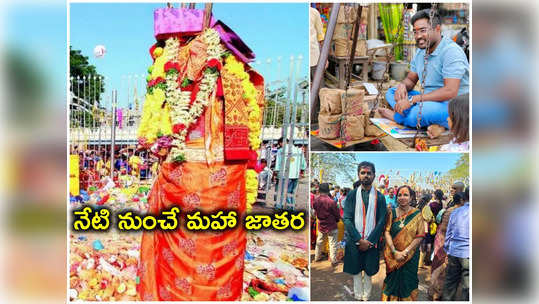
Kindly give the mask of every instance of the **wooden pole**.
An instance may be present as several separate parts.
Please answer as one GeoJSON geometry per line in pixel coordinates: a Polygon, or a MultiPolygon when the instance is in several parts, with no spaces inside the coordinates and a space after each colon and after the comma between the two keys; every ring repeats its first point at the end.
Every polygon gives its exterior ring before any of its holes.
{"type": "Polygon", "coordinates": [[[367,28],[368,34],[368,39],[376,39],[378,38],[377,29],[377,4],[369,4],[368,19],[368,24],[367,28]]]}
{"type": "Polygon", "coordinates": [[[332,40],[337,21],[337,18],[340,6],[340,3],[333,3],[332,6],[329,20],[322,48],[320,51],[320,55],[312,81],[310,94],[311,110],[310,116],[311,118],[311,122],[317,121],[317,117],[318,113],[314,113],[317,105],[317,98],[325,68],[325,64],[327,60],[329,54],[330,44],[332,40]]]}
{"type": "Polygon", "coordinates": [[[210,19],[211,19],[212,9],[213,4],[211,3],[206,3],[205,6],[204,16],[203,29],[204,30],[209,27],[210,19]]]}
{"type": "Polygon", "coordinates": [[[344,88],[348,89],[350,82],[352,68],[354,57],[355,59],[355,53],[357,44],[357,40],[359,35],[360,19],[361,21],[362,6],[358,6],[360,7],[357,10],[357,15],[354,28],[353,29],[353,37],[352,46],[350,51],[350,55],[346,73],[346,87],[344,88]]]}

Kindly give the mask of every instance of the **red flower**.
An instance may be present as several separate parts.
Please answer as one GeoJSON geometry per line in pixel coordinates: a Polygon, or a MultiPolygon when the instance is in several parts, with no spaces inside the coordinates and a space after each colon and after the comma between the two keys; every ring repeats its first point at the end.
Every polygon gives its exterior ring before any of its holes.
{"type": "Polygon", "coordinates": [[[176,69],[174,70],[179,71],[180,68],[178,63],[177,62],[173,62],[169,61],[164,65],[164,69],[165,73],[172,69],[176,69]]]}
{"type": "Polygon", "coordinates": [[[155,58],[153,54],[154,51],[157,46],[155,43],[154,46],[153,44],[149,50],[151,56],[154,61],[155,61],[155,58]]]}
{"type": "Polygon", "coordinates": [[[195,83],[192,83],[187,86],[183,88],[182,87],[182,91],[191,91],[191,93],[194,89],[195,85],[195,83]]]}
{"type": "Polygon", "coordinates": [[[175,124],[173,127],[173,131],[174,133],[178,134],[186,128],[186,126],[184,124],[180,123],[179,124],[175,124]]]}
{"type": "Polygon", "coordinates": [[[171,69],[174,68],[174,63],[170,61],[168,62],[164,65],[164,71],[167,72],[171,69]]]}
{"type": "Polygon", "coordinates": [[[216,68],[220,71],[222,67],[222,66],[221,62],[217,59],[215,58],[213,58],[208,61],[207,66],[211,68],[216,68]]]}
{"type": "Polygon", "coordinates": [[[380,143],[381,142],[377,139],[375,139],[370,142],[372,145],[376,145],[380,143]]]}
{"type": "Polygon", "coordinates": [[[147,85],[149,87],[153,87],[156,83],[156,81],[155,83],[156,79],[153,79],[149,81],[147,85]]]}
{"type": "Polygon", "coordinates": [[[155,85],[156,85],[165,81],[162,77],[157,77],[155,80],[155,85]]]}

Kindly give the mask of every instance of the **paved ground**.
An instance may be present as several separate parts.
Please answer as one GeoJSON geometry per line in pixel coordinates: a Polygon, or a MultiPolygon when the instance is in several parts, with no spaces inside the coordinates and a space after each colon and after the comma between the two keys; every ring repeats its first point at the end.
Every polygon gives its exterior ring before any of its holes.
{"type": "MultiPolygon", "coordinates": [[[[342,272],[343,264],[341,263],[333,268],[328,260],[318,262],[314,262],[314,250],[311,250],[311,301],[356,301],[353,296],[353,280],[351,275],[342,272]]],[[[385,262],[381,259],[380,270],[373,278],[372,282],[373,284],[371,294],[369,301],[380,301],[382,290],[383,281],[385,277],[385,262]]],[[[418,301],[428,301],[427,293],[430,277],[430,267],[426,268],[420,268],[418,273],[419,277],[419,290],[418,301]]]]}

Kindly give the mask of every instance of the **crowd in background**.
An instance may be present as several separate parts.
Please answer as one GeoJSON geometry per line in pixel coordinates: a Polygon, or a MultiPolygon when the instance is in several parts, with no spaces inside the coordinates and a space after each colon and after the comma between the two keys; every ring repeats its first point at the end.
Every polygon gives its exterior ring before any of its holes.
{"type": "Polygon", "coordinates": [[[139,150],[133,145],[124,147],[114,150],[113,166],[111,168],[111,151],[102,147],[84,147],[74,146],[71,151],[71,155],[78,155],[79,167],[79,179],[80,189],[85,190],[93,186],[100,188],[107,184],[114,183],[114,186],[122,188],[129,187],[142,181],[150,180],[158,174],[158,158],[147,153],[139,150]]]}
{"type": "MultiPolygon", "coordinates": [[[[422,231],[423,235],[419,245],[419,262],[417,267],[430,272],[429,288],[427,293],[430,300],[468,299],[469,253],[469,232],[467,222],[468,209],[460,209],[462,216],[453,218],[450,216],[459,208],[469,204],[469,189],[461,182],[455,182],[451,187],[448,195],[440,189],[413,189],[407,186],[409,194],[409,206],[420,213],[423,225],[422,231]],[[453,240],[459,232],[461,239],[453,240]],[[467,237],[462,238],[463,230],[467,237]],[[457,290],[461,292],[457,297],[457,290]],[[453,246],[447,244],[453,242],[453,246]]],[[[344,256],[336,253],[338,245],[347,242],[347,232],[342,223],[347,195],[353,190],[360,186],[359,180],[353,185],[353,189],[329,183],[320,184],[317,179],[312,179],[310,197],[311,207],[311,248],[316,250],[315,261],[319,261],[325,246],[325,238],[328,243],[328,256],[334,266],[342,262],[344,256]],[[320,193],[321,186],[327,187],[327,193],[320,193]],[[314,210],[331,210],[326,213],[314,210]],[[329,206],[321,206],[330,202],[329,206]]],[[[388,209],[396,210],[399,205],[397,194],[402,187],[380,184],[377,189],[384,197],[388,209]]]]}

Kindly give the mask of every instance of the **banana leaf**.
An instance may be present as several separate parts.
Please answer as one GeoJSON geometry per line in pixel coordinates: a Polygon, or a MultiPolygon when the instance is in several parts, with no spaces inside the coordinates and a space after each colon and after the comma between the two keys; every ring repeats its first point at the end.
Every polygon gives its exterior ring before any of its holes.
{"type": "Polygon", "coordinates": [[[394,50],[395,54],[395,60],[397,61],[402,60],[403,56],[403,37],[404,25],[401,25],[400,30],[398,37],[398,41],[395,41],[395,37],[399,28],[399,24],[404,21],[400,20],[402,19],[403,4],[385,3],[379,3],[379,11],[383,26],[386,39],[386,43],[396,43],[394,50]]]}

